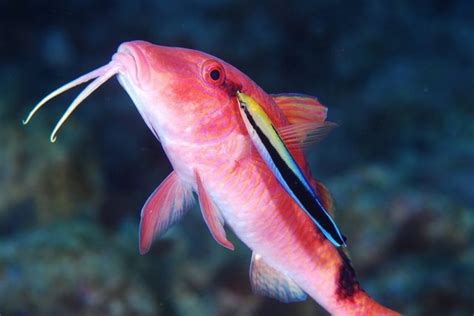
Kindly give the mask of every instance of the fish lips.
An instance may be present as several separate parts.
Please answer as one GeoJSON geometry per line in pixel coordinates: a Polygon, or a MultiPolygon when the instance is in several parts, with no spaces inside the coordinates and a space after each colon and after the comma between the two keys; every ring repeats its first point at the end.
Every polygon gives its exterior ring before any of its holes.
{"type": "Polygon", "coordinates": [[[135,41],[131,42],[127,42],[120,45],[117,52],[113,56],[111,60],[119,66],[119,76],[127,76],[131,82],[140,89],[145,91],[150,90],[153,88],[151,84],[151,68],[145,53],[141,48],[139,41],[135,41]]]}

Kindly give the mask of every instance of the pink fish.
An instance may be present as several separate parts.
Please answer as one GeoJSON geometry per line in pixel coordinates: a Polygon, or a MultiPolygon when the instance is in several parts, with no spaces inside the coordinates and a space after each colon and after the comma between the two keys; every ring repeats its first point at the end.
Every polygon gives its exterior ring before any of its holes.
{"type": "Polygon", "coordinates": [[[312,177],[301,148],[312,141],[310,130],[306,130],[301,126],[317,126],[325,122],[327,110],[314,97],[299,95],[269,95],[247,76],[228,63],[205,53],[189,49],[159,46],[143,41],[123,42],[108,64],[69,83],[47,96],[32,110],[25,123],[50,99],[77,85],[95,79],[72,103],[53,131],[50,141],[55,141],[58,130],[75,108],[103,83],[115,75],[134,102],[145,122],[162,145],[174,171],[159,185],[146,202],[142,210],[140,228],[140,252],[144,254],[148,251],[154,239],[165,233],[169,227],[182,217],[193,200],[193,192],[197,193],[203,217],[212,235],[219,244],[233,251],[234,246],[226,237],[224,225],[230,227],[242,242],[253,251],[250,270],[250,282],[254,292],[286,302],[303,301],[309,295],[333,315],[397,315],[399,314],[377,303],[361,287],[349,260],[342,250],[329,240],[308,214],[283,186],[258,149],[251,132],[242,118],[237,93],[258,105],[276,130],[292,129],[292,133],[281,133],[282,140],[296,163],[314,190],[322,209],[332,213],[332,201],[326,188],[312,177]]]}

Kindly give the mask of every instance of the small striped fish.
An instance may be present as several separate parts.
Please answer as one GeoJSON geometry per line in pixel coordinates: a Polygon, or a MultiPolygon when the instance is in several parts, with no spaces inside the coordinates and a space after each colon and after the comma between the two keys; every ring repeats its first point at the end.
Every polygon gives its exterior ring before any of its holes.
{"type": "MultiPolygon", "coordinates": [[[[241,92],[237,92],[242,116],[250,136],[254,144],[261,156],[280,183],[288,193],[298,204],[312,219],[327,239],[331,241],[335,246],[345,245],[346,239],[342,234],[334,221],[322,204],[320,199],[287,147],[280,133],[290,138],[294,134],[303,132],[301,126],[289,126],[289,128],[282,128],[279,133],[272,123],[270,119],[261,106],[251,97],[241,92]]],[[[305,134],[322,135],[335,125],[328,122],[324,122],[319,124],[307,124],[305,134]]]]}

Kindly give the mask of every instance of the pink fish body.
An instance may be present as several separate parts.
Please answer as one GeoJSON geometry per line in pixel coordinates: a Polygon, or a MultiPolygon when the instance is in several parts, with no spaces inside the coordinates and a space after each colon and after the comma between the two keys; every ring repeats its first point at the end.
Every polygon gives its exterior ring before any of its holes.
{"type": "MultiPolygon", "coordinates": [[[[303,122],[324,122],[327,110],[313,98],[301,96],[270,96],[244,74],[222,60],[201,52],[187,49],[158,46],[142,41],[132,41],[121,45],[109,64],[59,89],[44,99],[32,112],[30,116],[49,99],[73,86],[91,79],[97,78],[71,105],[67,115],[87,96],[110,77],[117,74],[121,84],[131,97],[146,123],[161,143],[174,170],[152,194],[143,208],[140,229],[140,252],[147,253],[154,239],[161,235],[184,214],[192,199],[192,191],[198,194],[203,216],[213,237],[224,247],[234,249],[233,245],[226,237],[224,224],[230,227],[235,233],[253,252],[250,273],[251,286],[255,292],[287,302],[304,300],[308,294],[333,315],[399,315],[377,303],[362,289],[345,254],[327,240],[310,219],[282,187],[255,148],[240,115],[236,92],[240,91],[250,96],[261,105],[276,127],[282,127],[303,122]]],[[[312,178],[303,154],[299,148],[289,146],[297,162],[331,209],[330,201],[324,187],[312,178]]],[[[52,134],[53,139],[63,119],[52,134]]]]}

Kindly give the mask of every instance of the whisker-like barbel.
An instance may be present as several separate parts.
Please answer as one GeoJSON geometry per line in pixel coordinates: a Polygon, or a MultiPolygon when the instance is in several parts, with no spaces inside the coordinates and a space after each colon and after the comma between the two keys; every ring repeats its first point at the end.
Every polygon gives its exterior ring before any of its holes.
{"type": "Polygon", "coordinates": [[[81,102],[85,99],[93,92],[97,89],[104,83],[118,72],[118,67],[109,67],[102,75],[97,78],[84,89],[74,100],[60,119],[53,130],[50,137],[51,142],[56,142],[56,135],[58,131],[74,110],[78,107],[81,102]]]}
{"type": "Polygon", "coordinates": [[[28,124],[31,119],[38,110],[46,103],[50,100],[57,96],[74,87],[91,80],[98,77],[102,75],[110,68],[110,64],[106,64],[108,65],[103,66],[84,75],[66,84],[52,92],[41,100],[30,112],[27,117],[23,122],[24,125],[28,124]]]}
{"type": "Polygon", "coordinates": [[[118,73],[119,68],[114,61],[84,75],[66,84],[52,92],[41,100],[31,111],[23,122],[24,125],[28,124],[31,119],[42,106],[55,97],[79,85],[89,81],[95,79],[92,83],[87,86],[73,101],[56,125],[50,137],[50,142],[55,142],[57,132],[70,115],[77,107],[81,102],[106,81],[114,75],[118,73]]]}

